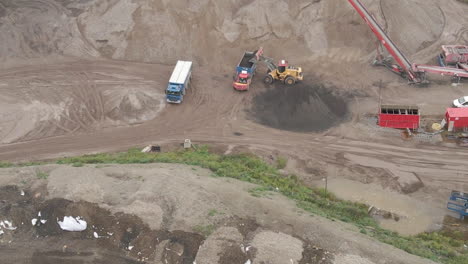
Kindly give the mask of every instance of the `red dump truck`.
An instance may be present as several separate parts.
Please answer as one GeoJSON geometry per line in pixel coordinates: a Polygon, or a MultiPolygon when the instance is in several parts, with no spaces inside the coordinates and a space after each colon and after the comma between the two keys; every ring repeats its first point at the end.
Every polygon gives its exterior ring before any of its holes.
{"type": "Polygon", "coordinates": [[[242,58],[236,68],[236,72],[234,76],[233,87],[235,90],[244,91],[248,90],[250,86],[251,82],[256,70],[256,64],[251,60],[255,58],[259,59],[259,57],[263,52],[263,48],[253,52],[245,52],[242,58]]]}

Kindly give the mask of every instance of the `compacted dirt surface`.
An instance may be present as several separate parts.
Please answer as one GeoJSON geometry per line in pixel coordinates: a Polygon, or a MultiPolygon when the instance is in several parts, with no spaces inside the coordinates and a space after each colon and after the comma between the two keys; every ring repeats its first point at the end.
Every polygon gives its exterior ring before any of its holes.
{"type": "MultiPolygon", "coordinates": [[[[198,144],[209,144],[222,153],[252,152],[273,162],[280,156],[288,159],[285,171],[297,174],[306,184],[322,187],[327,176],[330,189],[341,198],[363,202],[399,216],[399,222],[383,220],[381,225],[404,234],[412,234],[441,228],[448,213],[445,207],[450,190],[468,190],[468,150],[432,134],[418,133],[409,138],[401,131],[377,127],[375,115],[379,103],[420,105],[425,127],[439,122],[453,99],[468,94],[467,83],[452,86],[447,78],[430,76],[430,87],[409,86],[404,80],[382,68],[369,66],[375,55],[375,38],[362,20],[345,0],[310,1],[283,0],[219,1],[44,0],[38,1],[0,0],[0,144],[0,160],[9,161],[45,160],[65,156],[120,150],[151,144],[160,145],[164,151],[188,139],[198,144]],[[304,69],[304,81],[292,87],[276,84],[266,87],[261,81],[266,68],[260,65],[249,92],[236,92],[231,87],[234,68],[245,50],[254,50],[263,45],[266,56],[287,61],[304,69]],[[181,105],[165,104],[164,89],[177,59],[194,61],[193,84],[181,105]]],[[[24,204],[18,205],[28,216],[54,203],[63,203],[67,211],[56,211],[55,215],[78,212],[76,208],[91,208],[90,218],[107,215],[112,223],[124,217],[136,217],[139,230],[162,232],[164,238],[178,237],[171,252],[193,252],[186,254],[206,259],[196,263],[231,263],[233,258],[243,262],[254,253],[259,263],[269,261],[267,251],[253,253],[240,250],[239,242],[274,247],[265,242],[284,235],[288,245],[302,245],[302,250],[285,250],[290,260],[301,263],[306,256],[316,257],[315,246],[333,252],[335,263],[419,263],[400,259],[401,252],[375,242],[374,254],[363,250],[369,246],[364,241],[349,242],[356,234],[349,235],[340,227],[325,229],[336,234],[334,243],[318,239],[322,227],[315,222],[303,236],[292,217],[275,228],[265,227],[263,235],[233,230],[235,221],[246,221],[252,217],[256,225],[264,226],[262,214],[252,210],[249,215],[236,211],[231,219],[223,219],[227,229],[217,230],[207,238],[200,238],[192,227],[207,224],[195,221],[190,227],[172,223],[164,217],[151,221],[145,218],[145,211],[172,212],[161,200],[155,198],[126,211],[118,193],[135,192],[136,186],[127,182],[117,185],[112,202],[95,187],[80,185],[68,192],[65,186],[54,186],[56,180],[48,179],[47,191],[38,198],[33,194],[39,186],[29,186],[24,204]],[[227,245],[213,250],[221,253],[204,255],[200,250],[211,245],[214,249],[218,240],[227,245]],[[199,243],[197,254],[184,241],[199,243]],[[387,260],[375,252],[386,252],[387,260]],[[129,216],[117,216],[122,211],[129,216]]],[[[468,6],[457,1],[419,0],[362,0],[405,54],[415,63],[434,63],[441,44],[466,44],[468,40],[468,6]]],[[[17,241],[32,241],[27,247],[12,239],[13,246],[1,248],[11,257],[26,251],[41,258],[72,261],[78,252],[87,252],[79,261],[135,261],[134,251],[127,252],[121,238],[93,240],[88,231],[82,241],[71,234],[61,232],[58,238],[30,228],[14,230],[17,241]],[[77,243],[71,252],[63,249],[62,237],[77,243]],[[49,253],[45,245],[56,245],[49,253]],[[43,240],[31,240],[40,235],[43,240]]],[[[146,256],[157,263],[163,255],[175,263],[181,260],[161,249],[146,256]]],[[[17,198],[2,198],[10,208],[17,198]]],[[[22,184],[5,181],[2,186],[22,184]]],[[[115,234],[125,232],[113,225],[115,234]]],[[[170,248],[155,241],[154,246],[170,248]]],[[[184,215],[182,219],[191,219],[194,215],[184,215]]],[[[158,175],[158,168],[152,168],[152,173],[158,175]]],[[[326,226],[326,219],[316,220],[326,226]]],[[[2,237],[3,244],[10,241],[2,237]]]]}

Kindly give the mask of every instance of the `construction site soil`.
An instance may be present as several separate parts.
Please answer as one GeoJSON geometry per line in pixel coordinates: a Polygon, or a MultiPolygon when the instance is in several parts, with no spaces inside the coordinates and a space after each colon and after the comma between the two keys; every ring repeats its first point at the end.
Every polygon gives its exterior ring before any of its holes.
{"type": "MultiPolygon", "coordinates": [[[[271,163],[283,156],[287,160],[284,173],[294,173],[307,185],[323,187],[325,177],[329,189],[341,198],[365,203],[399,216],[399,222],[383,218],[381,226],[409,235],[442,228],[445,222],[447,197],[452,190],[468,191],[468,150],[442,140],[440,134],[418,133],[409,138],[398,130],[377,127],[375,115],[379,104],[419,105],[426,128],[433,122],[439,122],[454,99],[468,94],[467,83],[453,86],[444,76],[429,76],[432,85],[423,89],[412,86],[385,69],[369,66],[375,55],[375,38],[365,23],[345,0],[312,1],[308,0],[248,0],[244,1],[128,0],[0,0],[0,160],[13,161],[49,160],[64,156],[123,150],[154,144],[165,150],[175,149],[187,138],[198,144],[208,144],[219,153],[253,152],[271,163]],[[248,93],[240,93],[232,89],[232,74],[244,51],[257,50],[262,45],[266,56],[287,60],[293,65],[303,67],[305,82],[292,87],[264,87],[261,78],[266,69],[261,65],[248,93]],[[164,91],[175,63],[179,59],[192,60],[194,64],[192,87],[180,105],[165,104],[164,91]]],[[[220,204],[205,205],[220,199],[233,206],[232,219],[252,219],[265,229],[249,242],[265,249],[256,253],[254,263],[296,263],[315,252],[305,250],[308,241],[333,253],[333,263],[430,263],[363,236],[349,227],[316,216],[302,215],[298,224],[295,205],[258,204],[256,209],[241,201],[255,202],[250,196],[229,191],[243,185],[239,183],[224,189],[228,195],[217,193],[182,208],[191,213],[177,215],[174,226],[159,214],[157,225],[143,212],[172,212],[190,199],[185,196],[174,202],[168,198],[144,196],[151,191],[145,189],[129,211],[123,210],[132,203],[121,199],[121,193],[128,195],[135,193],[136,170],[130,170],[127,175],[115,174],[99,183],[82,171],[75,173],[63,172],[49,178],[50,184],[61,182],[40,202],[20,205],[34,211],[54,198],[74,201],[66,208],[89,208],[82,212],[111,210],[113,222],[123,212],[139,224],[138,217],[153,230],[172,236],[183,230],[185,238],[202,245],[197,252],[197,263],[216,263],[219,258],[245,260],[238,249],[245,236],[230,228],[218,230],[200,243],[193,229],[197,225],[206,229],[206,212],[220,204]],[[71,189],[66,185],[78,179],[83,180],[71,189]],[[100,192],[106,184],[112,187],[112,192],[100,192]],[[259,210],[266,205],[274,214],[259,210]],[[216,247],[218,241],[226,242],[222,249],[216,247]],[[117,176],[132,179],[121,183],[117,176]],[[210,254],[201,253],[205,244],[210,254]],[[233,200],[246,208],[234,207],[233,200]],[[271,246],[268,241],[284,241],[271,246]],[[280,224],[271,218],[282,218],[280,224]],[[276,262],[267,255],[277,256],[276,262]]],[[[468,40],[468,5],[455,0],[362,0],[400,48],[414,63],[433,63],[443,44],[466,44],[468,40]]],[[[61,253],[65,244],[74,243],[84,252],[93,252],[88,236],[79,241],[70,233],[33,239],[37,233],[18,229],[18,243],[2,237],[1,256],[13,263],[30,263],[33,250],[41,258],[73,258],[73,253],[61,253]]],[[[125,257],[136,258],[111,242],[113,247],[97,247],[100,252],[87,257],[125,262],[125,257]]],[[[23,188],[22,177],[34,173],[18,167],[15,171],[1,170],[0,186],[13,185],[23,188]]],[[[188,185],[181,177],[176,177],[169,197],[182,192],[188,185]]],[[[188,184],[210,184],[211,177],[196,178],[188,184]]],[[[155,165],[151,173],[158,176],[166,170],[155,165]]],[[[173,177],[164,177],[153,188],[164,185],[173,177]]],[[[40,187],[31,185],[24,189],[33,192],[40,187]]],[[[205,187],[182,193],[197,193],[205,187]]],[[[178,174],[191,175],[190,169],[178,174]]],[[[183,248],[179,241],[173,246],[183,248]]],[[[35,179],[34,184],[45,183],[35,179]]]]}
{"type": "MultiPolygon", "coordinates": [[[[252,108],[251,112],[254,118],[261,124],[278,129],[302,132],[320,132],[328,129],[344,121],[347,116],[347,101],[332,91],[339,91],[339,90],[325,87],[319,84],[305,83],[300,83],[293,86],[288,86],[281,84],[276,84],[269,87],[264,91],[256,94],[253,100],[252,108]]],[[[349,101],[354,98],[348,98],[349,101]]]]}
{"type": "MultiPolygon", "coordinates": [[[[47,251],[38,250],[34,244],[26,250],[22,252],[24,257],[31,256],[30,260],[22,261],[34,263],[143,263],[145,259],[154,258],[155,252],[152,248],[156,249],[161,242],[165,245],[161,256],[164,263],[193,263],[200,245],[203,240],[203,236],[198,234],[179,231],[170,232],[166,231],[151,230],[142,220],[135,216],[121,213],[114,215],[107,210],[99,208],[96,204],[81,201],[76,203],[63,199],[53,199],[49,200],[33,199],[28,191],[26,196],[18,196],[20,190],[15,186],[5,186],[0,189],[2,204],[1,211],[3,219],[9,219],[14,223],[23,223],[14,234],[14,244],[9,246],[14,248],[18,245],[24,244],[31,240],[43,240],[63,243],[58,249],[52,244],[47,251]],[[37,218],[38,211],[42,214],[39,219],[53,222],[66,216],[80,216],[87,220],[88,229],[84,232],[73,233],[61,230],[58,224],[45,224],[34,226],[30,225],[31,219],[37,218]],[[101,234],[96,238],[94,233],[101,234]],[[181,255],[176,254],[179,249],[181,255]]],[[[17,263],[21,256],[7,254],[2,256],[2,263],[17,263]]]]}
{"type": "Polygon", "coordinates": [[[392,260],[392,263],[404,263],[407,259],[415,263],[432,263],[388,246],[380,244],[360,233],[355,227],[314,217],[296,207],[295,203],[278,194],[273,193],[259,197],[251,196],[250,191],[255,185],[231,179],[216,178],[207,170],[190,166],[163,164],[144,165],[108,165],[73,167],[69,165],[52,165],[5,169],[0,170],[0,221],[9,221],[13,229],[3,229],[0,238],[1,264],[26,263],[151,263],[185,264],[202,263],[243,264],[250,260],[254,263],[293,263],[306,264],[359,263],[377,263],[379,259],[392,260]],[[79,217],[87,222],[86,230],[79,232],[63,231],[58,224],[66,216],[79,217]]]}

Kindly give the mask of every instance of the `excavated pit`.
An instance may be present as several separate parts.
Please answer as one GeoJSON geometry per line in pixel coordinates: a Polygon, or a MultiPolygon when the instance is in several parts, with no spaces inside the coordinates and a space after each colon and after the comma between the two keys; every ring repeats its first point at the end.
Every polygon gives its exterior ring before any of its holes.
{"type": "Polygon", "coordinates": [[[328,88],[320,84],[303,83],[299,83],[293,86],[288,86],[281,84],[276,84],[267,88],[254,97],[251,111],[255,121],[263,125],[279,129],[300,132],[320,132],[328,129],[346,120],[348,115],[347,100],[336,93],[333,88],[328,88]]]}

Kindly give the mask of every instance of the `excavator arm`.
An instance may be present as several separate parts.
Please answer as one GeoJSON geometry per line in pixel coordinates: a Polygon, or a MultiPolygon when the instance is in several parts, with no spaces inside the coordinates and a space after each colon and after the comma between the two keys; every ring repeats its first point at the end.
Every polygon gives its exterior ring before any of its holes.
{"type": "Polygon", "coordinates": [[[256,51],[256,56],[249,61],[250,62],[255,64],[262,63],[270,70],[268,71],[273,71],[277,69],[277,67],[274,63],[272,58],[267,57],[263,55],[263,49],[261,46],[257,52],[256,51]]]}

